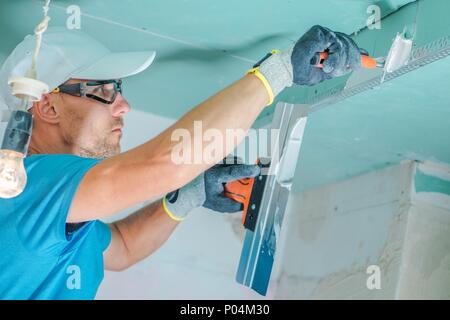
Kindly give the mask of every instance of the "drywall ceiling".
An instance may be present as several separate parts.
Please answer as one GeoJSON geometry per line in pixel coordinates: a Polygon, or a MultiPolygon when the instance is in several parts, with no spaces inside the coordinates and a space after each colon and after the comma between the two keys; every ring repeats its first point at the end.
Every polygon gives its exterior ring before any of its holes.
{"type": "Polygon", "coordinates": [[[295,189],[300,190],[353,176],[373,169],[377,169],[395,164],[407,159],[450,163],[450,56],[439,62],[434,63],[389,82],[378,88],[354,96],[344,101],[316,112],[310,115],[298,167],[295,189]]]}
{"type": "MultiPolygon", "coordinates": [[[[93,35],[114,50],[157,50],[157,59],[148,71],[127,81],[126,96],[135,108],[171,118],[178,118],[189,109],[243,75],[252,65],[273,48],[286,48],[314,24],[320,24],[349,33],[364,27],[370,14],[366,12],[369,4],[378,3],[385,16],[411,0],[357,1],[353,0],[299,1],[260,0],[246,1],[235,0],[221,1],[199,0],[120,0],[90,1],[52,0],[50,14],[52,18],[50,25],[65,25],[69,14],[65,13],[68,6],[75,4],[82,10],[81,30],[93,35]]],[[[42,16],[41,1],[31,0],[0,1],[0,35],[2,39],[0,58],[8,53],[26,34],[31,32],[42,16]]]]}
{"type": "MultiPolygon", "coordinates": [[[[52,25],[65,25],[67,18],[66,7],[76,3],[82,10],[81,29],[96,37],[114,50],[157,50],[156,62],[145,72],[125,81],[125,95],[134,108],[153,114],[175,119],[210,95],[237,79],[255,62],[273,48],[284,48],[291,44],[312,25],[319,24],[348,33],[363,29],[370,14],[367,10],[370,4],[379,4],[383,16],[390,15],[411,0],[371,1],[339,0],[311,1],[307,0],[287,1],[272,0],[246,1],[171,0],[159,1],[140,0],[76,1],[53,0],[50,12],[52,25]]],[[[296,188],[301,189],[317,186],[407,159],[433,160],[450,163],[449,143],[450,139],[450,85],[449,74],[450,60],[446,58],[385,84],[377,90],[366,92],[311,115],[305,135],[296,188]]],[[[0,62],[20,39],[32,30],[41,16],[40,1],[24,0],[10,1],[0,0],[0,62]]],[[[290,97],[294,103],[297,93],[290,97]]]]}

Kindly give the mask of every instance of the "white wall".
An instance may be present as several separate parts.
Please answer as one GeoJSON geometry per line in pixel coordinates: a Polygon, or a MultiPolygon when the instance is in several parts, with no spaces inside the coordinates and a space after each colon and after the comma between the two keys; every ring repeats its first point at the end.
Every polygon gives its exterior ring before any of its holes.
{"type": "Polygon", "coordinates": [[[392,299],[431,298],[450,299],[450,216],[449,195],[436,192],[415,191],[415,174],[418,165],[414,162],[407,162],[400,165],[362,175],[351,179],[298,194],[291,195],[280,241],[282,249],[277,252],[276,261],[277,275],[272,284],[276,298],[299,299],[392,299]],[[381,289],[369,290],[366,283],[371,274],[366,273],[369,265],[379,266],[381,289]]]}
{"type": "Polygon", "coordinates": [[[450,166],[437,165],[433,163],[425,163],[416,166],[416,177],[413,182],[409,214],[402,259],[402,266],[397,293],[397,297],[403,299],[450,299],[450,166]],[[420,182],[417,176],[418,172],[424,173],[420,182]]]}

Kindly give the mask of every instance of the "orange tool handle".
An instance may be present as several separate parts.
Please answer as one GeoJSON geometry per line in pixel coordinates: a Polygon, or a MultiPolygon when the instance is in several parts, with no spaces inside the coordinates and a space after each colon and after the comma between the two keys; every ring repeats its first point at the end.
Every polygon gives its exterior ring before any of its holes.
{"type": "Polygon", "coordinates": [[[253,186],[255,179],[253,178],[245,178],[233,181],[232,181],[225,184],[224,188],[224,192],[225,196],[243,204],[242,224],[244,224],[245,218],[249,204],[250,198],[252,191],[253,186]]]}
{"type": "MultiPolygon", "coordinates": [[[[365,68],[372,69],[377,67],[377,63],[376,59],[366,55],[361,55],[361,66],[365,68]]],[[[327,59],[329,55],[328,52],[320,52],[319,55],[319,61],[316,65],[316,67],[321,68],[323,68],[323,62],[327,59]]]]}

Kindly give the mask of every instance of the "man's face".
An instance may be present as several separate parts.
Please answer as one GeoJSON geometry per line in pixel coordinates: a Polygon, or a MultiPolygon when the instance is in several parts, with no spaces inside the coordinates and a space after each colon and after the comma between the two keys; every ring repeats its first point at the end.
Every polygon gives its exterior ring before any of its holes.
{"type": "MultiPolygon", "coordinates": [[[[60,124],[61,132],[66,143],[80,156],[94,158],[107,158],[116,155],[120,152],[120,140],[122,136],[123,116],[130,111],[130,107],[127,101],[119,93],[112,104],[106,104],[84,97],[78,97],[63,93],[59,93],[56,103],[60,103],[60,124]]],[[[83,80],[71,79],[64,84],[71,84],[81,82],[83,80]]]]}

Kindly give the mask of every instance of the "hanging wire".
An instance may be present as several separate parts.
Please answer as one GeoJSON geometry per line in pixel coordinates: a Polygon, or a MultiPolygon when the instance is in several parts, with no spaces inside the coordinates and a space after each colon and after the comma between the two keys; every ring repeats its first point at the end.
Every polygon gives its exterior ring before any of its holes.
{"type": "MultiPolygon", "coordinates": [[[[46,0],[43,7],[44,19],[35,27],[34,31],[36,38],[36,44],[34,52],[32,58],[31,65],[26,74],[26,77],[34,79],[37,79],[37,72],[36,63],[39,52],[41,47],[42,37],[43,33],[47,30],[50,19],[48,15],[50,0],[46,0]]],[[[22,101],[20,108],[23,110],[27,110],[27,107],[29,103],[29,97],[25,96],[22,101]]]]}

